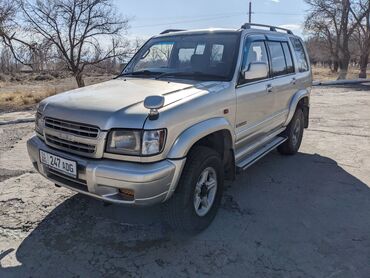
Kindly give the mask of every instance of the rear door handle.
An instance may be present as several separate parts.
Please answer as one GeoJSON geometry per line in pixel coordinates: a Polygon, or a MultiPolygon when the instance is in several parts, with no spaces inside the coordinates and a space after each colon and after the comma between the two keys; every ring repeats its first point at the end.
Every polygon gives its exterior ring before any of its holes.
{"type": "Polygon", "coordinates": [[[295,85],[296,83],[296,78],[292,78],[291,83],[291,84],[295,85]]]}
{"type": "Polygon", "coordinates": [[[272,93],[273,92],[273,88],[272,84],[268,84],[266,87],[266,89],[268,93],[272,93]]]}

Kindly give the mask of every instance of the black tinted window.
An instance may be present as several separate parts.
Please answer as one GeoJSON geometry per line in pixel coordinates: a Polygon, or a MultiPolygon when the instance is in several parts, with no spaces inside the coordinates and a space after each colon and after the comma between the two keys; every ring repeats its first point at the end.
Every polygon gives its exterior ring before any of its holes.
{"type": "Polygon", "coordinates": [[[287,73],[287,70],[285,58],[282,46],[280,42],[268,42],[268,46],[270,51],[271,57],[271,61],[272,75],[275,76],[282,75],[287,73]]]}
{"type": "Polygon", "coordinates": [[[292,57],[291,53],[290,48],[287,42],[283,42],[282,44],[285,56],[287,68],[287,73],[294,73],[294,71],[295,71],[292,57]]]}
{"type": "Polygon", "coordinates": [[[291,42],[293,46],[294,50],[298,65],[299,72],[301,72],[308,71],[309,69],[308,61],[305,53],[304,48],[300,40],[296,38],[290,38],[291,42]]]}

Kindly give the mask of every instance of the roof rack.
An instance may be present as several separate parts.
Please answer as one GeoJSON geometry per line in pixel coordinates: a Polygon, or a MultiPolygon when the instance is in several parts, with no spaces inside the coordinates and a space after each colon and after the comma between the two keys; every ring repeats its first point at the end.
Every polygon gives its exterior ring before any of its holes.
{"type": "Polygon", "coordinates": [[[159,34],[165,34],[175,32],[185,31],[187,30],[179,29],[167,29],[163,31],[159,34]]]}
{"type": "Polygon", "coordinates": [[[277,32],[279,30],[281,30],[287,32],[289,34],[293,34],[293,32],[291,30],[275,26],[261,24],[251,23],[246,23],[240,27],[243,29],[250,29],[254,27],[262,27],[269,28],[270,31],[277,32]]]}

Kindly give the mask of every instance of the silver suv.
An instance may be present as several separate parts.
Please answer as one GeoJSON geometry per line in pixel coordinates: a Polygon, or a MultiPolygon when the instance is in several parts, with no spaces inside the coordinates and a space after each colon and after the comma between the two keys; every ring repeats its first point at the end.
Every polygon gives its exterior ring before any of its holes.
{"type": "Polygon", "coordinates": [[[237,30],[216,29],[191,31],[168,30],[148,40],[134,56],[118,77],[110,81],[50,97],[40,103],[36,117],[36,135],[28,141],[28,152],[35,168],[44,176],[56,184],[107,202],[136,206],[145,206],[163,202],[163,220],[173,229],[190,233],[202,230],[210,224],[219,208],[223,191],[224,179],[233,180],[235,176],[275,148],[282,154],[293,155],[299,150],[304,128],[308,127],[310,89],[312,81],[309,60],[301,39],[294,35],[291,31],[271,26],[246,24],[237,30]]]}

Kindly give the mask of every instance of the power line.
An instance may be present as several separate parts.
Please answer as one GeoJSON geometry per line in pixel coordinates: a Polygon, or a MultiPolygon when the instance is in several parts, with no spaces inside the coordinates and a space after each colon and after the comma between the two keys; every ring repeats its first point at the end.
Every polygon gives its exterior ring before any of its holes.
{"type": "MultiPolygon", "coordinates": [[[[241,16],[245,14],[244,12],[232,12],[234,13],[217,14],[219,15],[215,14],[212,16],[196,16],[182,17],[185,18],[190,18],[179,21],[176,21],[166,22],[154,24],[149,24],[134,26],[132,26],[132,29],[135,29],[151,27],[166,26],[180,24],[198,22],[204,22],[211,21],[219,19],[228,18],[236,16],[241,16]]],[[[251,14],[263,14],[275,16],[295,16],[306,15],[303,13],[288,13],[266,12],[252,12],[252,9],[249,16],[251,17],[251,14]]]]}
{"type": "Polygon", "coordinates": [[[239,11],[236,11],[232,12],[223,13],[207,14],[190,15],[184,16],[170,16],[162,17],[164,16],[154,17],[139,17],[137,18],[133,17],[132,20],[135,21],[144,21],[157,20],[161,20],[166,19],[164,20],[177,19],[188,19],[201,18],[205,18],[219,16],[234,15],[238,15],[243,14],[239,11]]]}
{"type": "MultiPolygon", "coordinates": [[[[194,20],[188,19],[190,20],[177,21],[164,23],[156,24],[144,25],[138,26],[134,26],[132,27],[133,29],[149,27],[158,26],[167,26],[177,24],[187,23],[198,22],[208,21],[225,18],[229,18],[234,16],[236,15],[227,15],[223,16],[219,16],[215,17],[203,18],[194,20]]],[[[240,15],[243,15],[245,13],[240,13],[240,15]]]]}
{"type": "Polygon", "coordinates": [[[294,16],[307,15],[304,13],[285,13],[269,12],[253,12],[253,14],[260,14],[275,15],[279,16],[281,15],[294,16]]]}

